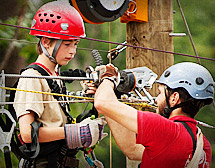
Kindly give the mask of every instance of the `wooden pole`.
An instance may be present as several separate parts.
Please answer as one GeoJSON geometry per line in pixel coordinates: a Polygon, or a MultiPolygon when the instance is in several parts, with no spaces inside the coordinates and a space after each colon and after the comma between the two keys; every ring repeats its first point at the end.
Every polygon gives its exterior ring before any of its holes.
{"type": "MultiPolygon", "coordinates": [[[[128,44],[139,46],[143,46],[149,48],[163,50],[168,51],[172,51],[172,53],[174,49],[173,44],[173,38],[168,34],[173,32],[173,1],[169,0],[149,0],[148,9],[149,21],[145,23],[133,22],[129,22],[127,25],[127,40],[128,44]]],[[[154,51],[135,48],[128,47],[126,54],[126,68],[131,68],[145,66],[157,73],[159,77],[166,68],[170,66],[174,63],[174,57],[172,54],[168,54],[154,51]]],[[[137,168],[139,162],[131,161],[127,158],[127,168],[137,168]]],[[[151,91],[152,96],[156,96],[157,87],[153,87],[151,91]]]]}

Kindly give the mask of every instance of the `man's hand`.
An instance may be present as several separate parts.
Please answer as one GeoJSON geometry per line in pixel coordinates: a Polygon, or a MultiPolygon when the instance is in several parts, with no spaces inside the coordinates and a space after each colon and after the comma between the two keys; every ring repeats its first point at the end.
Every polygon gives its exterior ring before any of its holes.
{"type": "Polygon", "coordinates": [[[106,124],[104,117],[98,118],[97,118],[93,120],[89,117],[87,118],[81,122],[76,124],[66,124],[64,127],[65,131],[65,135],[68,147],[71,149],[79,147],[89,147],[94,146],[97,142],[101,140],[108,135],[106,134],[108,133],[103,133],[103,129],[106,124]]]}
{"type": "Polygon", "coordinates": [[[102,65],[95,68],[95,71],[98,73],[99,79],[100,84],[104,79],[106,79],[111,80],[114,84],[114,88],[116,88],[120,82],[120,73],[118,72],[118,68],[111,64],[106,64],[108,65],[102,65]]]}
{"type": "Polygon", "coordinates": [[[95,84],[90,82],[91,81],[81,81],[80,83],[82,87],[82,90],[85,94],[90,95],[95,94],[97,88],[96,88],[95,84]]]}

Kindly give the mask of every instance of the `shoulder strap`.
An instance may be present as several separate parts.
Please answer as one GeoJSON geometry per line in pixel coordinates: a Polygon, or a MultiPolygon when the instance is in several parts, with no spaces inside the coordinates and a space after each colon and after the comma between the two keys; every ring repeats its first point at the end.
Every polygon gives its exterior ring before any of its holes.
{"type": "MultiPolygon", "coordinates": [[[[32,64],[28,65],[25,69],[21,70],[22,73],[23,71],[28,69],[31,68],[38,71],[42,76],[50,76],[43,68],[36,64],[32,64]]],[[[46,79],[51,90],[53,86],[52,83],[53,85],[53,80],[51,79],[46,79]]]]}
{"type": "Polygon", "coordinates": [[[192,157],[194,155],[196,148],[196,142],[195,137],[191,129],[188,125],[188,124],[182,121],[178,121],[181,123],[182,123],[187,130],[191,137],[193,142],[193,148],[192,157]]]}
{"type": "Polygon", "coordinates": [[[198,127],[197,140],[197,144],[196,151],[193,156],[191,161],[187,164],[185,168],[195,168],[199,167],[199,164],[202,156],[203,148],[203,142],[204,144],[203,139],[203,135],[200,128],[198,126],[197,129],[198,127]]]}
{"type": "MultiPolygon", "coordinates": [[[[23,70],[23,71],[27,69],[32,68],[35,70],[36,70],[43,76],[50,76],[42,67],[37,64],[31,64],[24,69],[23,70]]],[[[51,90],[51,92],[56,93],[56,89],[57,90],[59,89],[56,87],[60,87],[57,85],[57,82],[52,80],[53,79],[46,79],[49,86],[51,90]]],[[[67,117],[69,123],[72,123],[70,122],[74,119],[73,118],[68,111],[67,111],[65,106],[60,103],[59,104],[60,106],[63,111],[67,117]]],[[[59,96],[55,96],[55,97],[58,101],[61,100],[62,100],[59,96]]],[[[64,88],[65,88],[65,83],[63,83],[64,87],[63,89],[66,91],[64,88]]],[[[69,105],[67,105],[67,106],[69,110],[69,105]]]]}

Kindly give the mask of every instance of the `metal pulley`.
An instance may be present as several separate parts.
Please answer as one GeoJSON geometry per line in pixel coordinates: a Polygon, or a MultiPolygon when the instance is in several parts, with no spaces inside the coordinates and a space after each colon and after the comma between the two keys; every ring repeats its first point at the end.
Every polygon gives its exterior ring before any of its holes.
{"type": "Polygon", "coordinates": [[[153,71],[146,67],[137,67],[137,68],[122,70],[120,72],[120,83],[117,88],[118,91],[123,93],[127,93],[133,91],[134,91],[135,88],[141,89],[143,88],[147,89],[151,89],[152,87],[152,85],[155,81],[157,77],[157,73],[156,75],[153,71]]]}
{"type": "Polygon", "coordinates": [[[70,3],[78,10],[85,22],[93,24],[100,24],[104,22],[110,22],[115,20],[124,14],[127,9],[129,6],[129,0],[70,0],[70,3]]]}
{"type": "Polygon", "coordinates": [[[136,79],[134,73],[130,70],[123,70],[119,71],[120,73],[120,82],[117,88],[118,91],[123,93],[127,93],[133,91],[136,85],[136,79]]]}

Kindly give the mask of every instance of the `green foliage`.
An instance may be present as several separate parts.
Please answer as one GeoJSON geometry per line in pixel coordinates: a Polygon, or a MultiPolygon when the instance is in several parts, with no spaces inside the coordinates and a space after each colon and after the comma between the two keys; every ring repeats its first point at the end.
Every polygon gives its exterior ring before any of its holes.
{"type": "MultiPolygon", "coordinates": [[[[191,32],[194,43],[199,56],[202,57],[211,58],[215,59],[214,45],[215,43],[215,34],[214,27],[215,27],[213,7],[215,6],[215,2],[213,1],[208,0],[202,1],[191,0],[189,1],[185,1],[181,2],[181,5],[183,9],[190,31],[191,32]]],[[[187,54],[195,55],[189,38],[187,33],[187,37],[178,37],[174,38],[174,44],[175,52],[177,52],[187,54]]],[[[174,3],[174,9],[176,12],[174,15],[174,32],[185,32],[186,34],[186,29],[183,21],[177,4],[175,0],[174,3]]],[[[215,77],[215,67],[214,69],[215,62],[213,61],[203,60],[202,58],[201,63],[201,64],[207,68],[211,73],[213,76],[214,79],[215,77]]],[[[182,56],[175,56],[175,63],[180,62],[188,61],[197,62],[197,58],[190,58],[182,56]]]]}
{"type": "MultiPolygon", "coordinates": [[[[215,40],[215,30],[214,32],[215,22],[214,23],[215,14],[213,8],[215,5],[215,1],[206,0],[204,1],[188,0],[190,1],[184,1],[180,3],[182,7],[194,42],[197,51],[199,56],[209,58],[215,59],[215,52],[214,48],[215,40]]],[[[174,39],[174,47],[176,52],[187,54],[195,55],[188,35],[185,37],[178,37],[174,39]]],[[[202,121],[211,125],[215,125],[215,109],[212,105],[202,108],[195,118],[197,120],[202,121]]],[[[174,15],[174,32],[187,32],[177,4],[174,0],[174,9],[176,12],[174,15]]],[[[208,128],[200,126],[204,134],[212,145],[213,154],[211,167],[215,166],[215,147],[214,143],[215,135],[215,130],[208,128]]],[[[215,80],[215,62],[201,59],[201,64],[209,70],[215,80]]],[[[197,58],[192,58],[180,56],[175,56],[175,63],[182,62],[186,61],[197,62],[197,58]]]]}

